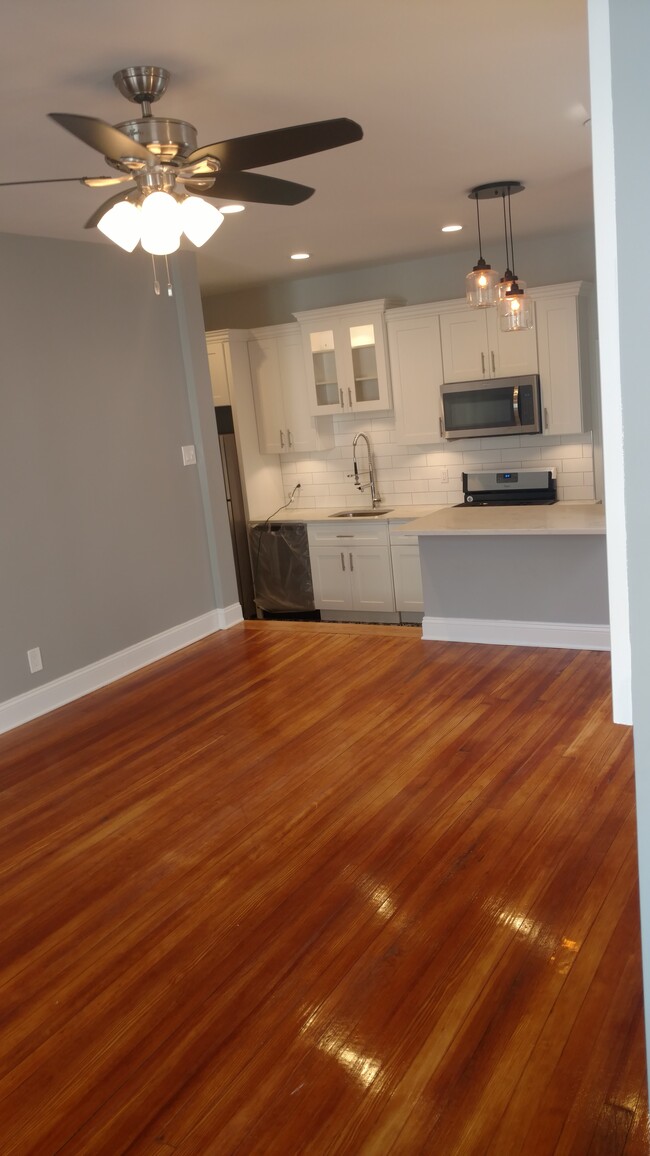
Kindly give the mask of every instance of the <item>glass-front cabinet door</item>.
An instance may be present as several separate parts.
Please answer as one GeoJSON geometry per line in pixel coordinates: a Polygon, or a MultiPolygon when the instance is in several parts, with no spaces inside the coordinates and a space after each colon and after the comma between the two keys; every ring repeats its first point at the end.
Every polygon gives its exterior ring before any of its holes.
{"type": "Polygon", "coordinates": [[[390,409],[391,401],[383,313],[384,301],[365,304],[383,308],[368,313],[363,306],[342,307],[331,311],[313,311],[295,314],[302,330],[312,410],[315,415],[330,413],[340,415],[390,409]]]}
{"type": "Polygon", "coordinates": [[[335,331],[331,328],[309,332],[308,337],[311,360],[311,372],[315,397],[316,412],[338,411],[342,406],[342,388],[339,384],[339,373],[336,362],[335,331]]]}

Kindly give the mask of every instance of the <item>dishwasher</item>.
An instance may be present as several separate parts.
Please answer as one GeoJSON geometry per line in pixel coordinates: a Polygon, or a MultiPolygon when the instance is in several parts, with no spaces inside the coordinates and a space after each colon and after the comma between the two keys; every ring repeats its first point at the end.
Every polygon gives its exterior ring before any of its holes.
{"type": "Polygon", "coordinates": [[[297,618],[318,620],[321,616],[315,608],[306,522],[265,522],[252,524],[249,529],[255,603],[259,614],[263,617],[297,618]]]}

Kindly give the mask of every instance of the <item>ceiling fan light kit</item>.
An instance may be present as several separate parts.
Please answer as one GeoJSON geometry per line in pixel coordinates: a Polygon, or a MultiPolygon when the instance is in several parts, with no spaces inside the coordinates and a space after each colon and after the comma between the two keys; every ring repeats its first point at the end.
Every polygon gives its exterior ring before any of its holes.
{"type": "MultiPolygon", "coordinates": [[[[89,188],[122,184],[126,187],[99,207],[86,222],[85,228],[99,228],[104,235],[130,253],[138,244],[153,256],[169,254],[178,250],[183,233],[196,247],[205,244],[223,222],[223,213],[203,198],[292,206],[308,199],[315,189],[248,170],[332,149],[361,139],[364,133],[358,123],[343,117],[262,132],[198,147],[196,128],[186,121],[152,115],[151,106],[164,95],[171,74],[159,66],[141,65],[120,69],[112,78],[121,95],[140,106],[142,117],[111,125],[97,118],[67,113],[49,113],[50,118],[84,143],[102,153],[107,163],[121,175],[109,177],[56,178],[52,180],[78,180],[89,188]]],[[[5,185],[51,183],[41,179],[34,181],[1,182],[5,185]]]]}
{"type": "Polygon", "coordinates": [[[505,332],[514,332],[533,328],[534,323],[532,302],[526,293],[526,283],[518,279],[514,271],[514,253],[511,208],[511,196],[524,190],[524,185],[518,181],[499,181],[477,186],[470,191],[469,198],[476,200],[480,257],[477,264],[466,278],[466,297],[468,305],[475,308],[490,305],[496,305],[500,329],[505,332]],[[506,256],[506,270],[502,278],[487,264],[482,257],[480,227],[479,200],[502,197],[506,256]]]}

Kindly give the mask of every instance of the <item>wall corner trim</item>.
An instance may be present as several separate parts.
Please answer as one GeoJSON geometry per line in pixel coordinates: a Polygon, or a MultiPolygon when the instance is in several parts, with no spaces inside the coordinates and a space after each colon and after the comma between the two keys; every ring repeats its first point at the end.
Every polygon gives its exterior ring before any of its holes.
{"type": "Polygon", "coordinates": [[[218,631],[229,628],[244,620],[240,604],[236,603],[223,608],[218,608],[189,621],[178,625],[123,650],[0,704],[0,734],[5,732],[58,708],[218,631]]]}
{"type": "Polygon", "coordinates": [[[426,641],[443,641],[543,647],[590,650],[610,650],[610,630],[608,625],[471,619],[461,618],[444,618],[425,616],[422,625],[422,638],[426,641]]]}

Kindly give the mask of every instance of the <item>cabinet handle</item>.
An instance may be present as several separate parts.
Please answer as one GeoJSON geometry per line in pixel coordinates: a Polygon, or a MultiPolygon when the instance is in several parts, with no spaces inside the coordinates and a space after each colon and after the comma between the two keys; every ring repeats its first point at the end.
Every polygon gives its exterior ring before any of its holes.
{"type": "Polygon", "coordinates": [[[439,417],[439,421],[440,437],[444,437],[443,422],[442,417],[439,417]]]}
{"type": "Polygon", "coordinates": [[[280,429],[280,444],[282,449],[284,449],[285,448],[284,437],[282,429],[280,429]]]}
{"type": "Polygon", "coordinates": [[[287,429],[288,445],[289,449],[293,448],[293,442],[290,429],[287,429]]]}
{"type": "Polygon", "coordinates": [[[350,570],[352,573],[354,568],[353,565],[353,556],[350,552],[349,555],[349,560],[350,570]]]}
{"type": "Polygon", "coordinates": [[[483,351],[481,351],[482,374],[485,375],[485,356],[483,351]]]}
{"type": "Polygon", "coordinates": [[[353,406],[352,399],[351,389],[348,387],[349,407],[351,410],[353,406]]]}
{"type": "Polygon", "coordinates": [[[341,559],[342,571],[346,572],[345,571],[344,553],[342,552],[341,551],[340,557],[341,559]]]}
{"type": "Polygon", "coordinates": [[[344,409],[344,406],[343,391],[341,387],[339,391],[340,393],[340,401],[341,409],[344,409]]]}
{"type": "Polygon", "coordinates": [[[494,351],[491,351],[491,358],[492,372],[494,376],[496,373],[495,356],[494,351]]]}
{"type": "Polygon", "coordinates": [[[544,428],[548,430],[549,426],[549,422],[548,411],[547,407],[544,407],[544,428]]]}

